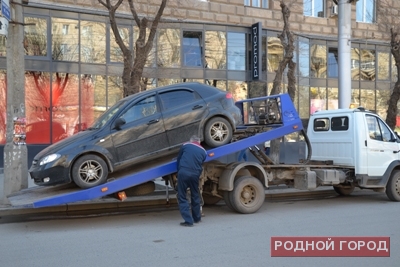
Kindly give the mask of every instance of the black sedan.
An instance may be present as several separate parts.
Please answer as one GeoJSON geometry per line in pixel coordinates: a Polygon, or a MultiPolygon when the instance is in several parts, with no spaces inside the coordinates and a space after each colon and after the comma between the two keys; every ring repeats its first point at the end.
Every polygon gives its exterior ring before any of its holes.
{"type": "Polygon", "coordinates": [[[46,148],[36,155],[29,170],[31,177],[36,185],[53,185],[73,182],[81,188],[89,188],[106,182],[109,174],[134,165],[172,154],[177,153],[182,143],[186,142],[194,134],[198,135],[207,147],[217,147],[230,142],[234,131],[242,119],[240,111],[235,105],[231,93],[200,83],[181,83],[144,91],[127,97],[118,102],[97,119],[93,125],[84,131],[77,133],[46,148]]]}

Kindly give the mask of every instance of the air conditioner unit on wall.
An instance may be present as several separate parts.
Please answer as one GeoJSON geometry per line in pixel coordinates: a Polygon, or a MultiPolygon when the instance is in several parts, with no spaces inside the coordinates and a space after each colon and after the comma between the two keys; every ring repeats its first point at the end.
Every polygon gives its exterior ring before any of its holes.
{"type": "Polygon", "coordinates": [[[337,5],[333,5],[331,8],[331,17],[338,16],[338,6],[337,5]]]}

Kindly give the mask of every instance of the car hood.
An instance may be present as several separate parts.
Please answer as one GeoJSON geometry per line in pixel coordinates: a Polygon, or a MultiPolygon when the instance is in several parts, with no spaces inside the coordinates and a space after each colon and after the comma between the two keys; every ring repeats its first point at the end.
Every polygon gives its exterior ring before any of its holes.
{"type": "Polygon", "coordinates": [[[93,139],[94,133],[95,131],[91,130],[87,130],[85,131],[79,132],[58,142],[51,145],[40,151],[35,157],[36,159],[54,153],[62,153],[63,150],[68,147],[72,144],[74,143],[74,147],[80,146],[83,143],[87,143],[89,139],[90,140],[93,139]]]}

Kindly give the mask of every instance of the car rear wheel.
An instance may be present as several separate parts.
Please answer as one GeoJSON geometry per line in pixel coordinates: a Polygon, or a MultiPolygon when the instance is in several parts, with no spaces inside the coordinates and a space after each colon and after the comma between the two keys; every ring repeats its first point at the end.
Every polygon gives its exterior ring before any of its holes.
{"type": "Polygon", "coordinates": [[[231,141],[233,133],[233,132],[232,128],[229,122],[225,119],[221,117],[216,117],[207,122],[205,129],[205,142],[208,146],[212,147],[216,147],[227,144],[231,141]]]}
{"type": "Polygon", "coordinates": [[[72,178],[76,185],[82,188],[89,188],[105,183],[107,179],[108,173],[108,169],[107,165],[104,160],[100,157],[95,155],[86,155],[77,159],[73,165],[72,172],[72,178]]]}

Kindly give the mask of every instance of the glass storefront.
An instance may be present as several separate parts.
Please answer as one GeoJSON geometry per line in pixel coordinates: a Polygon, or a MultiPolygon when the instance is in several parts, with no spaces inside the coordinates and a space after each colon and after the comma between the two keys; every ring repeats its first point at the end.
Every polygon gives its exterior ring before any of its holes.
{"type": "MultiPolygon", "coordinates": [[[[90,126],[99,115],[123,97],[122,82],[123,54],[115,40],[113,32],[106,18],[84,14],[66,13],[62,16],[42,15],[45,13],[30,7],[25,9],[25,36],[24,45],[27,62],[25,75],[27,138],[27,144],[50,144],[69,136],[90,126]]],[[[266,95],[270,93],[277,68],[285,53],[276,31],[262,30],[262,79],[258,81],[251,81],[249,58],[251,54],[250,35],[250,28],[219,25],[187,24],[181,22],[177,23],[160,24],[153,47],[148,58],[144,72],[147,83],[147,91],[154,87],[183,82],[196,81],[209,84],[232,93],[235,100],[266,95]]],[[[315,38],[298,37],[296,41],[295,61],[297,65],[297,90],[295,98],[295,105],[301,117],[306,118],[317,110],[338,108],[338,50],[336,42],[315,38]]],[[[387,101],[390,96],[390,84],[396,81],[397,73],[388,46],[376,44],[353,43],[351,53],[352,93],[352,103],[377,112],[382,117],[386,116],[387,101]]],[[[2,110],[0,118],[0,143],[5,144],[6,102],[6,65],[0,65],[0,106],[2,110]]],[[[134,52],[138,29],[131,20],[120,19],[119,33],[125,46],[134,52]]],[[[0,36],[0,57],[6,57],[6,39],[0,36]]],[[[285,90],[286,86],[285,78],[281,87],[285,90]]]]}

